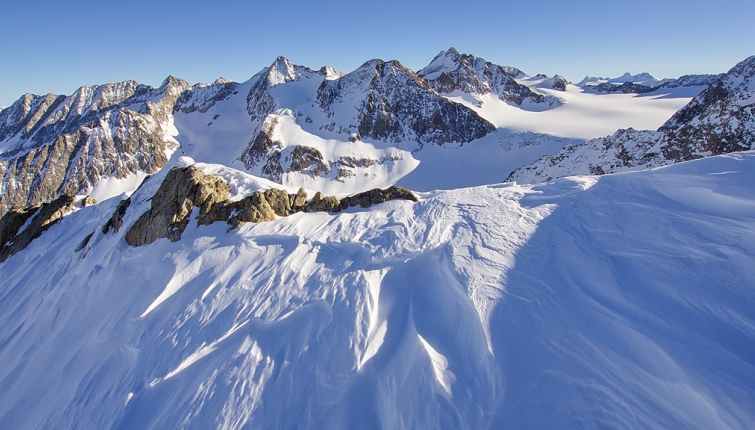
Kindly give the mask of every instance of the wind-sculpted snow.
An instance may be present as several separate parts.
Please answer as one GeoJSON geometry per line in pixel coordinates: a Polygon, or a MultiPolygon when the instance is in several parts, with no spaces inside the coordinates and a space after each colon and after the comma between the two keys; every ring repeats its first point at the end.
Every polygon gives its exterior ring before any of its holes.
{"type": "MultiPolygon", "coordinates": [[[[351,208],[338,214],[301,213],[228,232],[225,225],[198,226],[191,221],[177,243],[163,239],[136,249],[125,244],[124,233],[147,210],[166,170],[160,171],[133,194],[120,231],[103,234],[100,229],[118,205],[118,198],[83,208],[63,218],[29,246],[0,265],[0,428],[19,428],[752,428],[755,424],[755,294],[755,192],[746,185],[755,182],[755,154],[750,152],[704,159],[647,172],[567,179],[532,187],[504,184],[423,194],[419,202],[393,201],[367,209],[351,208]],[[77,245],[94,232],[79,252],[77,245]]],[[[232,199],[270,183],[218,165],[196,164],[230,184],[232,199]]]]}

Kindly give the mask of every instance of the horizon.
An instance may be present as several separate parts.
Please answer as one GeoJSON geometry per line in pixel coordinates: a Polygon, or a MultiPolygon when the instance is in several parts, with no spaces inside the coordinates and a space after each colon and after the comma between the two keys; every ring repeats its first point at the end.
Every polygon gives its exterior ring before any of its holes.
{"type": "Polygon", "coordinates": [[[0,106],[8,106],[25,93],[70,95],[79,87],[132,80],[157,87],[169,74],[192,83],[210,83],[221,76],[243,83],[281,54],[292,62],[315,69],[328,65],[348,74],[369,59],[397,60],[415,72],[425,66],[440,52],[451,47],[499,65],[516,67],[528,74],[560,75],[575,84],[587,76],[613,77],[646,72],[658,78],[674,78],[688,74],[715,74],[724,72],[755,53],[747,41],[755,40],[755,30],[747,21],[755,12],[755,4],[737,0],[723,5],[709,1],[694,1],[682,7],[671,1],[658,2],[638,1],[631,10],[623,5],[604,5],[595,0],[580,3],[579,9],[548,0],[523,6],[508,2],[477,1],[460,10],[458,4],[448,1],[402,3],[390,0],[377,7],[336,0],[327,4],[290,2],[285,12],[273,5],[232,1],[219,5],[203,1],[113,4],[82,0],[66,5],[48,1],[33,0],[21,3],[4,2],[0,26],[0,37],[13,43],[0,44],[0,56],[13,66],[0,69],[0,106]]]}

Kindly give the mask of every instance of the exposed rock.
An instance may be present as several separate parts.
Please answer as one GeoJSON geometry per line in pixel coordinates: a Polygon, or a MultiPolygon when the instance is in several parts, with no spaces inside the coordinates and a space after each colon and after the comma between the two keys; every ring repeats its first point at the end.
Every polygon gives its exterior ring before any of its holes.
{"type": "Polygon", "coordinates": [[[360,137],[389,142],[415,140],[421,145],[432,143],[440,145],[453,142],[463,144],[482,137],[496,128],[468,107],[448,100],[437,94],[424,79],[397,61],[384,61],[375,59],[365,63],[355,71],[337,79],[323,81],[317,92],[317,101],[327,116],[332,116],[340,105],[347,103],[350,109],[354,100],[350,97],[359,94],[356,106],[357,116],[356,130],[351,125],[345,131],[349,134],[358,133],[360,137]]]}
{"type": "Polygon", "coordinates": [[[67,213],[73,210],[75,206],[75,195],[63,195],[49,203],[45,203],[28,208],[20,209],[14,209],[0,219],[0,262],[4,262],[7,258],[24,249],[35,239],[57,222],[67,213]]]}
{"type": "Polygon", "coordinates": [[[275,212],[266,199],[264,193],[260,191],[255,191],[249,196],[237,202],[233,206],[233,213],[227,222],[234,228],[237,228],[244,223],[249,222],[259,223],[260,222],[271,221],[275,219],[275,212]]]}
{"type": "Polygon", "coordinates": [[[519,105],[526,101],[532,103],[552,103],[546,97],[533,91],[527,86],[517,83],[515,79],[524,75],[522,71],[516,68],[496,65],[476,56],[459,53],[456,49],[451,48],[438,54],[429,65],[418,72],[419,76],[425,78],[431,87],[439,93],[450,93],[456,91],[477,95],[494,94],[503,101],[519,105]]]}
{"type": "MultiPolygon", "coordinates": [[[[151,200],[151,207],[129,229],[126,235],[126,242],[133,247],[151,243],[160,238],[167,238],[174,242],[180,239],[183,232],[190,221],[190,215],[194,207],[201,207],[196,219],[198,225],[209,225],[215,222],[224,221],[232,228],[238,228],[249,222],[257,223],[275,220],[277,215],[283,217],[299,211],[324,212],[336,213],[347,207],[359,204],[364,207],[394,199],[404,199],[417,201],[416,196],[403,187],[393,186],[385,190],[377,189],[341,200],[333,196],[325,196],[318,191],[308,203],[306,191],[301,187],[296,194],[289,194],[283,189],[270,189],[263,191],[255,191],[250,195],[238,201],[228,201],[230,188],[224,181],[214,176],[205,174],[196,167],[174,168],[169,171],[160,187],[151,200]]],[[[124,214],[131,199],[126,199],[120,204],[102,231],[106,233],[111,226],[117,230],[122,225],[124,214]]],[[[87,243],[83,243],[79,249],[83,249],[87,243]]]]}
{"type": "Polygon", "coordinates": [[[120,229],[123,224],[123,219],[129,206],[130,206],[131,200],[129,196],[128,198],[121,200],[116,208],[116,209],[111,217],[102,228],[102,233],[107,234],[112,227],[117,233],[120,229]]]}
{"type": "Polygon", "coordinates": [[[301,211],[305,207],[307,199],[307,194],[305,190],[300,187],[296,194],[289,195],[290,205],[293,212],[301,211]]]}
{"type": "Polygon", "coordinates": [[[650,87],[648,86],[630,82],[626,82],[621,84],[615,84],[605,82],[607,83],[601,83],[597,85],[588,87],[600,92],[609,93],[621,93],[628,94],[632,93],[639,94],[656,91],[659,87],[650,87]]]}
{"type": "Polygon", "coordinates": [[[91,195],[87,195],[81,202],[82,207],[88,207],[86,206],[96,205],[97,203],[96,199],[94,199],[91,195]]]}
{"type": "Polygon", "coordinates": [[[287,216],[292,213],[291,202],[288,194],[285,190],[279,189],[269,189],[264,191],[264,196],[274,213],[279,216],[287,216]]]}
{"type": "Polygon", "coordinates": [[[154,173],[167,163],[169,153],[179,145],[167,132],[175,102],[190,86],[184,81],[169,76],[158,89],[131,81],[90,87],[81,87],[70,97],[49,95],[41,97],[27,94],[12,105],[0,112],[0,142],[13,142],[0,155],[0,175],[2,182],[0,197],[0,216],[14,206],[28,206],[54,199],[62,194],[80,194],[103,178],[109,177],[122,178],[136,172],[154,173]]]}
{"type": "Polygon", "coordinates": [[[317,212],[328,212],[335,213],[341,211],[341,203],[336,197],[332,196],[328,196],[324,197],[320,192],[317,192],[309,203],[306,208],[308,211],[317,212]]]}
{"type": "Polygon", "coordinates": [[[75,250],[75,252],[78,252],[82,250],[86,247],[93,236],[95,232],[92,232],[83,239],[79,244],[75,250]]]}
{"type": "Polygon", "coordinates": [[[197,218],[199,225],[208,225],[218,221],[225,221],[233,228],[238,228],[247,222],[252,222],[256,223],[275,220],[275,212],[265,197],[265,193],[260,191],[255,191],[250,196],[238,201],[226,201],[213,205],[209,211],[204,214],[200,214],[197,218]]]}
{"type": "Polygon", "coordinates": [[[553,79],[552,88],[558,90],[562,91],[566,91],[567,82],[566,79],[558,75],[554,75],[553,79]]]}
{"type": "Polygon", "coordinates": [[[230,191],[228,184],[216,177],[204,174],[201,170],[193,166],[182,168],[174,168],[169,171],[157,192],[152,198],[150,209],[141,216],[131,227],[126,235],[126,242],[133,246],[138,246],[151,243],[160,238],[167,238],[174,242],[179,240],[189,221],[189,215],[194,207],[200,207],[200,217],[209,212],[213,205],[226,200],[230,191]]]}
{"type": "Polygon", "coordinates": [[[323,161],[323,156],[321,152],[315,148],[301,145],[297,145],[292,148],[290,156],[290,162],[287,171],[300,172],[308,174],[313,177],[318,177],[330,171],[328,164],[323,161]]]}
{"type": "Polygon", "coordinates": [[[417,197],[409,190],[403,187],[397,186],[392,186],[384,190],[377,188],[369,191],[357,194],[353,196],[347,197],[341,200],[341,204],[342,208],[352,207],[358,205],[364,208],[366,208],[374,204],[382,203],[390,200],[401,199],[409,200],[414,202],[418,201],[417,197]]]}

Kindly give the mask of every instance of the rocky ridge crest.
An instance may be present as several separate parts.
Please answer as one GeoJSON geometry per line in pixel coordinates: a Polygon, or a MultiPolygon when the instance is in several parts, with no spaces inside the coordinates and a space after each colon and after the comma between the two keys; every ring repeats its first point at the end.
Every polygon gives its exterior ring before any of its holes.
{"type": "MultiPolygon", "coordinates": [[[[299,212],[339,212],[343,209],[358,205],[364,208],[395,199],[418,201],[412,192],[402,187],[392,186],[385,190],[377,189],[341,199],[331,196],[324,196],[318,191],[309,202],[303,189],[292,195],[281,189],[270,189],[255,192],[239,200],[228,200],[230,188],[226,182],[193,166],[170,169],[151,201],[150,208],[133,223],[125,235],[126,242],[133,247],[152,243],[159,238],[166,238],[173,242],[178,241],[190,221],[194,208],[199,208],[196,218],[198,225],[208,225],[220,221],[226,222],[231,230],[249,222],[256,223],[270,221],[299,212]]],[[[130,203],[130,198],[121,202],[103,230],[106,234],[111,226],[117,231],[122,224],[123,217],[130,203]]]]}

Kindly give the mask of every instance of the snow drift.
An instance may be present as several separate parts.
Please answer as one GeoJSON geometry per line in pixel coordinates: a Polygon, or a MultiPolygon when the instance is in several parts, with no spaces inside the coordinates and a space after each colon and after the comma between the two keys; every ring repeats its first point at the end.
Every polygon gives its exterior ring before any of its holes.
{"type": "MultiPolygon", "coordinates": [[[[126,228],[105,234],[100,230],[119,202],[117,198],[73,212],[0,266],[0,428],[753,428],[755,422],[755,210],[755,153],[747,152],[689,162],[650,171],[593,177],[575,177],[535,186],[504,184],[421,194],[420,202],[393,201],[367,209],[351,208],[338,214],[304,213],[228,231],[225,225],[198,226],[192,220],[177,243],[163,239],[136,249],[125,244],[126,228]],[[78,252],[76,247],[93,231],[90,241],[78,252]]],[[[226,167],[199,163],[197,167],[226,179],[234,196],[262,187],[266,182],[226,167]]],[[[167,169],[161,170],[134,193],[123,225],[128,227],[146,210],[167,169]]]]}

